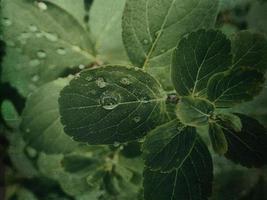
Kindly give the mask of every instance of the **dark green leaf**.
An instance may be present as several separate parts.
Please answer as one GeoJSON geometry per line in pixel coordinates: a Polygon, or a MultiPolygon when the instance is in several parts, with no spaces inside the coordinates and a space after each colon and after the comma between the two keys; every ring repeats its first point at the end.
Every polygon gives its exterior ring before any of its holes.
{"type": "Polygon", "coordinates": [[[224,71],[230,67],[232,58],[230,54],[231,50],[231,45],[230,40],[227,39],[226,36],[219,31],[211,30],[199,30],[199,31],[191,33],[180,41],[173,55],[172,68],[171,74],[173,83],[176,90],[179,95],[184,96],[194,95],[197,96],[205,96],[207,83],[210,77],[216,73],[224,71]]]}
{"type": "Polygon", "coordinates": [[[237,69],[228,71],[216,74],[212,76],[208,83],[208,99],[215,103],[216,107],[230,107],[243,102],[252,100],[254,96],[258,95],[262,89],[264,84],[265,79],[263,74],[256,70],[251,68],[239,68],[237,69]]]}
{"type": "Polygon", "coordinates": [[[214,149],[214,151],[220,155],[222,155],[226,153],[228,149],[228,145],[223,131],[220,125],[218,125],[215,121],[213,124],[213,122],[209,124],[209,134],[213,149],[214,149]]]}
{"type": "Polygon", "coordinates": [[[198,138],[191,152],[180,166],[170,173],[161,173],[158,171],[154,172],[146,168],[144,174],[144,184],[145,200],[183,200],[187,199],[196,200],[202,200],[207,199],[207,197],[211,195],[213,174],[213,169],[211,157],[209,152],[207,148],[203,142],[200,138],[198,138]]]}
{"type": "Polygon", "coordinates": [[[177,120],[172,121],[158,127],[149,133],[143,145],[143,151],[145,160],[145,164],[149,169],[153,171],[158,170],[162,172],[169,172],[183,164],[183,163],[191,153],[194,147],[196,140],[196,133],[195,128],[190,127],[186,127],[177,120]]]}
{"type": "Polygon", "coordinates": [[[69,136],[64,133],[63,127],[60,121],[60,118],[58,106],[58,99],[60,91],[69,83],[70,79],[66,78],[67,79],[59,79],[52,82],[46,84],[41,87],[28,98],[24,111],[23,111],[21,127],[24,132],[23,136],[26,142],[31,146],[40,151],[43,151],[47,153],[66,153],[72,151],[76,147],[78,143],[72,140],[69,136]]]}
{"type": "Polygon", "coordinates": [[[1,107],[1,114],[6,124],[10,127],[16,129],[18,129],[20,121],[20,118],[18,113],[12,102],[8,100],[6,100],[2,102],[1,107]]]}
{"type": "Polygon", "coordinates": [[[142,137],[161,122],[165,112],[165,102],[166,98],[158,82],[148,74],[137,68],[129,68],[118,66],[108,66],[95,69],[83,71],[80,76],[71,81],[69,86],[64,88],[59,99],[62,121],[65,126],[65,132],[78,141],[87,142],[90,144],[112,144],[118,142],[125,142],[138,139],[142,137]]]}
{"type": "Polygon", "coordinates": [[[257,69],[264,72],[267,70],[267,41],[263,35],[256,33],[252,33],[248,31],[242,31],[235,34],[235,35],[232,40],[233,65],[233,68],[244,67],[249,67],[257,69]]]}
{"type": "Polygon", "coordinates": [[[64,72],[67,68],[77,66],[82,64],[87,65],[96,60],[94,55],[92,43],[88,33],[78,22],[71,14],[52,3],[46,2],[23,0],[3,0],[3,10],[2,19],[4,26],[3,37],[7,44],[6,56],[3,62],[3,71],[2,75],[3,81],[9,81],[13,86],[17,88],[22,95],[26,96],[38,86],[55,79],[64,72]]]}
{"type": "Polygon", "coordinates": [[[223,130],[228,144],[228,150],[225,156],[229,159],[244,166],[249,167],[259,167],[263,166],[267,164],[267,158],[266,154],[267,150],[267,136],[266,129],[256,120],[245,115],[241,114],[235,114],[241,119],[242,123],[242,132],[238,133],[230,127],[229,127],[227,123],[219,122],[219,123],[223,130]]]}
{"type": "MultiPolygon", "coordinates": [[[[159,0],[142,0],[138,1],[134,0],[127,0],[123,18],[123,38],[126,49],[131,61],[137,66],[140,67],[147,68],[149,72],[158,77],[162,77],[162,73],[169,70],[169,67],[171,59],[171,55],[178,41],[185,34],[191,31],[201,28],[208,28],[213,27],[217,15],[218,1],[200,0],[195,1],[169,0],[165,1],[159,0]]],[[[167,77],[170,76],[166,72],[167,77]]],[[[170,81],[168,81],[168,85],[170,85],[170,81]]]]}
{"type": "Polygon", "coordinates": [[[179,103],[178,103],[176,112],[178,117],[181,121],[183,123],[190,126],[200,126],[207,125],[209,119],[212,115],[215,108],[213,104],[207,100],[205,99],[190,97],[181,97],[179,103]]]}

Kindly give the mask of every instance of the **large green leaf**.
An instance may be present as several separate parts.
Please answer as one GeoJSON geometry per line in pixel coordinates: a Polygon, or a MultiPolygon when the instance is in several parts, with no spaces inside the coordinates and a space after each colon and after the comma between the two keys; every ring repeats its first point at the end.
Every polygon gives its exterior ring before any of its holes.
{"type": "Polygon", "coordinates": [[[217,0],[212,1],[208,0],[192,0],[188,1],[178,0],[168,0],[164,1],[160,0],[142,0],[138,1],[134,0],[127,0],[123,18],[123,38],[126,49],[132,63],[139,67],[147,68],[149,72],[160,77],[162,76],[162,71],[168,71],[171,60],[171,55],[178,41],[184,34],[200,28],[209,28],[213,26],[217,15],[218,4],[217,0]]]}
{"type": "Polygon", "coordinates": [[[243,67],[251,67],[259,70],[265,72],[267,68],[267,41],[264,35],[263,35],[256,33],[252,33],[248,31],[241,31],[234,35],[232,42],[233,64],[232,68],[243,67]]]}
{"type": "Polygon", "coordinates": [[[175,88],[178,94],[184,96],[190,95],[201,96],[205,96],[207,83],[210,77],[216,73],[224,71],[231,66],[231,44],[224,34],[219,31],[211,30],[201,30],[191,33],[182,39],[174,52],[173,57],[171,72],[172,80],[175,88]]]}
{"type": "Polygon", "coordinates": [[[33,147],[39,151],[42,151],[48,153],[66,153],[71,151],[77,146],[77,142],[73,141],[69,136],[64,133],[63,127],[60,121],[60,118],[58,106],[58,99],[60,91],[68,84],[70,80],[68,77],[64,79],[58,79],[52,82],[46,84],[41,87],[35,92],[27,99],[26,106],[23,112],[22,118],[22,122],[21,127],[24,132],[23,136],[26,142],[33,147]]]}
{"type": "Polygon", "coordinates": [[[187,155],[182,163],[173,171],[169,173],[161,173],[158,171],[150,171],[147,167],[144,173],[144,194],[146,200],[178,200],[182,199],[201,200],[207,199],[207,197],[211,195],[213,174],[213,169],[211,157],[209,152],[207,148],[203,142],[200,138],[198,138],[191,152],[187,155]]]}
{"type": "Polygon", "coordinates": [[[181,165],[183,165],[183,163],[191,153],[194,147],[196,139],[196,132],[194,128],[190,127],[186,127],[177,120],[174,120],[158,127],[149,133],[143,145],[143,150],[145,162],[146,167],[153,171],[169,172],[181,165]]]}
{"type": "Polygon", "coordinates": [[[160,123],[165,112],[165,103],[166,97],[157,81],[152,77],[140,69],[136,68],[128,68],[120,66],[108,66],[104,67],[83,71],[79,76],[70,82],[69,86],[64,88],[59,99],[62,121],[65,126],[65,132],[78,141],[87,142],[90,144],[112,144],[118,142],[124,142],[138,139],[144,136],[148,131],[152,129],[160,123]]]}
{"type": "Polygon", "coordinates": [[[89,23],[91,32],[95,39],[94,43],[100,59],[102,61],[108,62],[112,62],[116,64],[124,64],[128,59],[123,45],[121,31],[122,33],[122,26],[121,28],[123,10],[125,4],[125,0],[97,0],[93,2],[90,12],[90,19],[89,23]]]}
{"type": "Polygon", "coordinates": [[[76,66],[81,64],[85,65],[89,64],[95,60],[93,45],[85,30],[72,15],[52,3],[23,0],[3,0],[3,19],[4,30],[3,37],[7,44],[7,54],[3,63],[3,73],[2,75],[3,81],[9,81],[13,86],[17,87],[20,93],[26,96],[28,94],[38,86],[54,79],[63,73],[66,68],[76,66]]]}
{"type": "Polygon", "coordinates": [[[215,107],[212,103],[205,99],[200,98],[196,98],[188,96],[189,97],[181,97],[177,106],[177,108],[176,112],[177,116],[181,121],[182,123],[187,125],[196,127],[200,126],[204,126],[208,124],[208,122],[214,111],[215,107]]]}
{"type": "Polygon", "coordinates": [[[264,84],[265,79],[263,74],[257,70],[250,68],[236,68],[238,69],[231,70],[224,72],[216,74],[212,76],[208,83],[208,99],[214,103],[218,107],[230,107],[243,102],[252,100],[254,96],[258,95],[262,89],[264,84]]]}
{"type": "Polygon", "coordinates": [[[259,167],[263,166],[267,164],[267,158],[266,154],[267,150],[267,136],[266,129],[256,120],[245,115],[241,114],[236,114],[241,119],[243,127],[240,133],[237,132],[230,127],[229,127],[227,123],[219,122],[219,123],[223,130],[227,140],[228,144],[228,150],[225,156],[229,159],[244,166],[249,167],[259,167]]]}

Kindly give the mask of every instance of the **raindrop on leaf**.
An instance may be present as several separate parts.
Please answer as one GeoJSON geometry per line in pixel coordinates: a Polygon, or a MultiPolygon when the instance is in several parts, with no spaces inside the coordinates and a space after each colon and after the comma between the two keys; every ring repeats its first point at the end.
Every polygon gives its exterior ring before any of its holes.
{"type": "Polygon", "coordinates": [[[61,55],[65,55],[66,54],[66,50],[63,48],[58,48],[57,51],[58,54],[61,55]]]}
{"type": "Polygon", "coordinates": [[[106,87],[107,83],[105,81],[102,77],[98,77],[100,78],[97,78],[96,83],[99,88],[103,88],[106,87]]]}
{"type": "Polygon", "coordinates": [[[37,57],[40,58],[45,58],[46,57],[46,53],[42,50],[41,50],[37,52],[37,57]]]}
{"type": "Polygon", "coordinates": [[[100,102],[103,108],[107,110],[111,110],[116,108],[119,104],[120,100],[120,97],[117,95],[113,93],[105,92],[101,95],[100,102]]]}
{"type": "Polygon", "coordinates": [[[30,61],[29,64],[31,67],[35,67],[41,64],[40,60],[36,59],[34,59],[30,61]]]}

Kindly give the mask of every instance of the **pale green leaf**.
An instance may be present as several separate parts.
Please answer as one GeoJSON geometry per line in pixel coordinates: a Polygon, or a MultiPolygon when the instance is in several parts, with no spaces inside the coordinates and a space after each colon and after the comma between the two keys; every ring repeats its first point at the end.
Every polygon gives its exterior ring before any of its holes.
{"type": "Polygon", "coordinates": [[[101,61],[118,64],[126,64],[128,59],[123,45],[121,31],[122,33],[122,26],[121,28],[123,10],[125,5],[125,0],[97,0],[93,2],[90,12],[90,19],[89,24],[91,32],[94,37],[94,44],[99,56],[99,58],[101,61]]]}
{"type": "Polygon", "coordinates": [[[21,127],[24,132],[23,136],[26,142],[31,146],[40,151],[48,153],[66,153],[72,151],[76,147],[78,143],[72,140],[69,136],[64,133],[63,127],[60,121],[60,118],[58,106],[58,99],[60,91],[68,84],[70,80],[68,77],[64,79],[58,79],[52,82],[46,84],[41,87],[35,92],[27,99],[26,106],[23,112],[22,118],[22,122],[21,127]]]}
{"type": "Polygon", "coordinates": [[[267,71],[267,41],[264,35],[247,31],[241,31],[234,35],[232,39],[232,43],[233,63],[233,68],[244,67],[249,67],[254,68],[263,72],[267,71]]]}
{"type": "Polygon", "coordinates": [[[222,155],[226,153],[228,149],[228,145],[223,131],[221,127],[215,122],[213,122],[209,124],[209,134],[212,145],[214,151],[220,155],[222,155]]]}
{"type": "Polygon", "coordinates": [[[196,130],[191,127],[186,127],[177,120],[174,120],[158,127],[149,133],[143,145],[143,151],[145,162],[146,167],[153,171],[169,172],[183,164],[183,163],[191,153],[194,147],[196,140],[196,130]]]}
{"type": "Polygon", "coordinates": [[[199,30],[199,31],[191,33],[180,41],[175,51],[174,50],[171,72],[172,80],[175,88],[178,94],[184,96],[190,95],[201,96],[206,96],[206,91],[207,83],[210,77],[216,73],[224,71],[228,69],[231,65],[231,60],[232,58],[230,54],[231,50],[231,44],[224,34],[219,31],[211,30],[199,30]]]}
{"type": "Polygon", "coordinates": [[[68,13],[52,3],[23,0],[3,0],[3,9],[2,19],[4,27],[3,37],[7,44],[7,54],[3,62],[3,70],[2,77],[3,81],[9,81],[13,86],[17,88],[22,95],[26,96],[38,86],[54,79],[60,75],[68,68],[82,64],[87,65],[95,60],[93,45],[86,30],[79,24],[77,20],[68,13]]]}
{"type": "Polygon", "coordinates": [[[176,114],[179,119],[180,119],[182,123],[191,126],[196,126],[194,127],[200,126],[204,126],[208,124],[209,119],[212,115],[215,108],[215,107],[212,103],[205,99],[190,97],[181,97],[177,106],[176,114]]]}
{"type": "Polygon", "coordinates": [[[236,114],[241,120],[243,125],[242,129],[240,133],[237,132],[233,129],[228,124],[221,121],[217,123],[222,127],[228,144],[228,150],[225,156],[229,159],[244,166],[249,167],[261,167],[267,164],[267,158],[266,154],[267,150],[267,137],[266,128],[260,124],[257,120],[242,114],[236,114]]]}
{"type": "Polygon", "coordinates": [[[240,103],[252,100],[254,96],[258,95],[262,89],[265,81],[264,76],[261,72],[251,68],[236,68],[238,69],[231,70],[224,72],[216,74],[209,79],[208,88],[208,99],[214,103],[218,107],[230,107],[240,103]]]}
{"type": "Polygon", "coordinates": [[[12,128],[17,129],[20,122],[20,118],[18,113],[12,102],[8,100],[4,100],[1,105],[1,115],[3,118],[5,122],[8,126],[12,128]]]}
{"type": "Polygon", "coordinates": [[[211,194],[212,187],[213,171],[213,167],[211,157],[209,152],[207,148],[203,142],[200,138],[198,138],[192,150],[188,155],[182,164],[178,166],[175,170],[169,173],[163,173],[151,171],[147,168],[144,173],[144,192],[145,200],[178,200],[182,199],[201,200],[207,199],[211,194]]]}
{"type": "MultiPolygon", "coordinates": [[[[127,0],[123,18],[123,39],[129,57],[134,65],[145,68],[154,75],[158,77],[162,76],[162,71],[169,71],[169,68],[171,60],[171,55],[177,43],[183,35],[199,28],[209,28],[214,26],[215,21],[217,14],[218,4],[217,0],[209,1],[211,0],[192,0],[188,1],[180,0],[168,0],[164,1],[160,0],[142,0],[138,1],[134,0],[127,0]]],[[[169,81],[167,86],[171,85],[169,81]]]]}
{"type": "Polygon", "coordinates": [[[217,118],[225,123],[227,123],[229,127],[231,127],[234,131],[239,132],[241,132],[242,128],[242,123],[239,117],[238,116],[231,113],[224,113],[216,115],[217,118]]]}
{"type": "Polygon", "coordinates": [[[90,144],[112,144],[118,142],[125,142],[138,139],[142,137],[161,122],[165,114],[165,102],[166,98],[159,83],[152,77],[140,69],[136,68],[128,68],[120,66],[108,66],[99,68],[83,71],[78,77],[71,81],[69,85],[64,88],[59,99],[60,107],[60,111],[65,129],[66,133],[73,137],[76,141],[87,142],[90,144]]]}

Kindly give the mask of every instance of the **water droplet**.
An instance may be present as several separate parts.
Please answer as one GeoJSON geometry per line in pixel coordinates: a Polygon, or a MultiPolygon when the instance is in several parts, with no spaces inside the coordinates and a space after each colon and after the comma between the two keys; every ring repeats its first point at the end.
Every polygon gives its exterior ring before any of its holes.
{"type": "Polygon", "coordinates": [[[61,55],[65,55],[66,54],[66,50],[63,48],[58,48],[57,51],[58,54],[61,55]]]}
{"type": "Polygon", "coordinates": [[[115,147],[119,147],[120,145],[120,143],[116,141],[115,141],[113,145],[115,147]]]}
{"type": "Polygon", "coordinates": [[[31,25],[30,24],[29,29],[31,32],[35,32],[39,29],[34,25],[31,25]]]}
{"type": "Polygon", "coordinates": [[[149,102],[147,97],[141,97],[140,99],[142,103],[148,103],[149,102]]]}
{"type": "Polygon", "coordinates": [[[129,79],[127,78],[122,78],[120,82],[124,85],[130,85],[131,83],[129,79]]]}
{"type": "Polygon", "coordinates": [[[3,20],[3,25],[6,26],[11,26],[12,25],[12,21],[7,18],[3,18],[2,22],[3,20]]]}
{"type": "Polygon", "coordinates": [[[25,149],[27,153],[29,156],[29,157],[34,158],[37,156],[37,151],[34,149],[30,147],[28,147],[25,149]]]}
{"type": "Polygon", "coordinates": [[[149,41],[145,39],[144,41],[143,39],[143,42],[146,46],[149,42],[149,41]]]}
{"type": "Polygon", "coordinates": [[[30,61],[29,64],[31,67],[35,67],[41,64],[40,60],[36,59],[34,59],[30,61]]]}
{"type": "Polygon", "coordinates": [[[46,10],[47,10],[47,5],[43,2],[38,2],[37,5],[39,9],[43,11],[46,10]]]}
{"type": "Polygon", "coordinates": [[[141,118],[139,116],[135,116],[133,120],[134,120],[135,124],[136,123],[140,122],[141,118]]]}
{"type": "Polygon", "coordinates": [[[103,108],[107,110],[111,110],[115,108],[119,105],[120,100],[120,96],[113,93],[112,93],[107,92],[103,93],[100,99],[100,102],[103,108]]]}
{"type": "Polygon", "coordinates": [[[82,51],[80,50],[82,49],[78,46],[72,46],[72,50],[78,52],[82,51]]]}
{"type": "Polygon", "coordinates": [[[30,33],[26,32],[22,32],[19,37],[20,40],[31,38],[29,37],[31,36],[30,33]]]}
{"type": "Polygon", "coordinates": [[[106,87],[107,83],[105,82],[104,78],[100,77],[98,79],[97,77],[96,83],[98,87],[102,88],[106,87]]]}
{"type": "Polygon", "coordinates": [[[40,77],[38,75],[34,75],[31,80],[34,82],[35,82],[39,81],[40,77]]]}
{"type": "Polygon", "coordinates": [[[85,68],[85,65],[81,64],[80,66],[79,64],[79,69],[81,69],[81,70],[85,68]]]}
{"type": "Polygon", "coordinates": [[[25,133],[29,133],[30,131],[30,129],[28,127],[25,131],[27,132],[25,133]]]}
{"type": "Polygon", "coordinates": [[[38,38],[41,38],[43,35],[43,33],[39,32],[34,35],[38,38]]]}
{"type": "Polygon", "coordinates": [[[89,82],[93,80],[93,77],[89,75],[86,77],[85,76],[85,80],[89,81],[89,82]]]}
{"type": "Polygon", "coordinates": [[[55,34],[49,33],[45,33],[45,36],[49,41],[54,42],[58,40],[58,36],[55,34]]]}
{"type": "Polygon", "coordinates": [[[37,57],[43,59],[41,58],[46,58],[47,55],[46,55],[45,51],[41,50],[37,52],[37,57]]]}
{"type": "Polygon", "coordinates": [[[167,50],[163,49],[159,52],[163,53],[167,50]]]}

